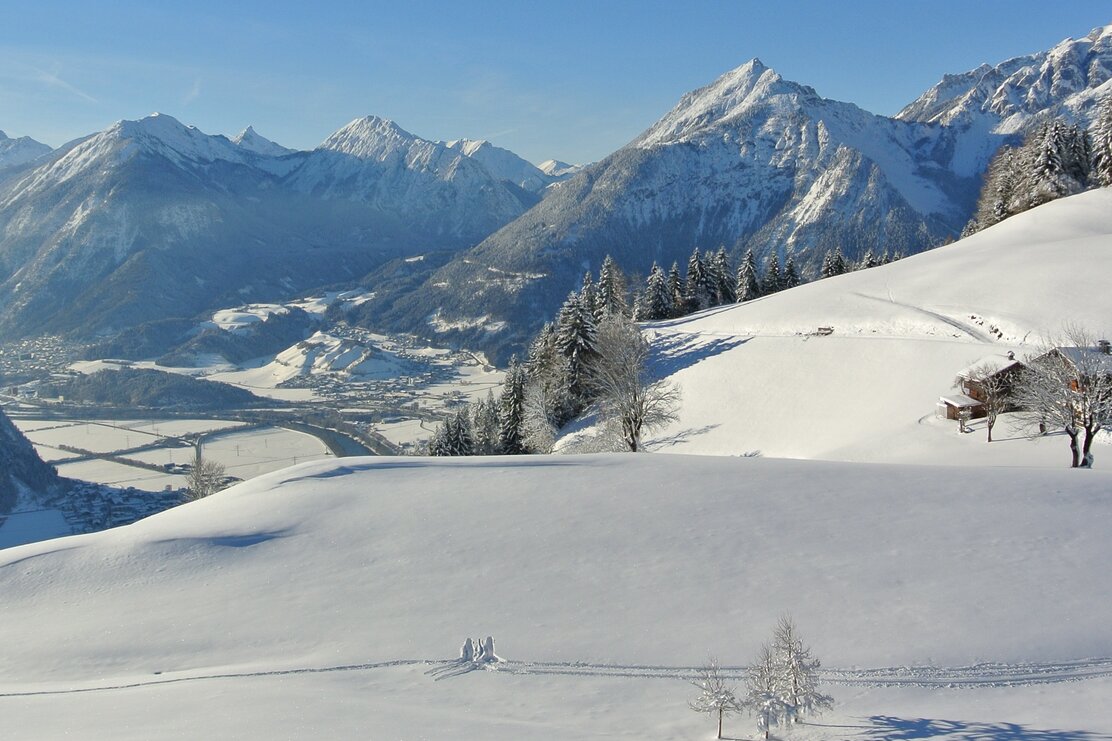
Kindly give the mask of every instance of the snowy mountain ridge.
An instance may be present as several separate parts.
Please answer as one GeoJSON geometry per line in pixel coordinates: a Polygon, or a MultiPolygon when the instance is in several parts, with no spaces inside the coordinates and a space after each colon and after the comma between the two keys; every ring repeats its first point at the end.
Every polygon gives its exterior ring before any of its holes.
{"type": "Polygon", "coordinates": [[[250,128],[235,140],[208,134],[161,113],[135,121],[120,121],[103,131],[70,143],[0,182],[0,333],[46,331],[109,332],[161,317],[188,318],[201,311],[244,301],[272,301],[339,280],[353,281],[390,259],[434,249],[449,250],[470,246],[520,214],[541,197],[492,174],[478,159],[410,134],[391,122],[375,117],[357,119],[333,134],[314,151],[280,154],[250,128]]]}
{"type": "Polygon", "coordinates": [[[995,66],[985,64],[966,73],[945,76],[941,81],[898,113],[896,117],[902,120],[938,123],[949,126],[967,126],[986,125],[999,133],[1010,134],[1023,131],[1033,119],[1046,115],[1066,115],[1072,119],[1085,118],[1097,102],[1112,91],[1108,83],[1112,76],[1112,24],[1095,29],[1085,37],[1065,40],[1049,50],[1008,60],[995,66]]]}
{"type": "Polygon", "coordinates": [[[0,170],[19,166],[33,161],[50,153],[52,148],[29,137],[9,138],[4,132],[0,130],[0,170]]]}

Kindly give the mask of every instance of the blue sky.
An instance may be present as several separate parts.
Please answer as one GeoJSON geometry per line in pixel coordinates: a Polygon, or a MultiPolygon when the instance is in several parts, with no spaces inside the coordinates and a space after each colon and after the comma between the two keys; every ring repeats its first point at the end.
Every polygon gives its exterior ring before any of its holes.
{"type": "Polygon", "coordinates": [[[210,133],[235,133],[247,125],[290,147],[311,148],[349,120],[369,113],[391,118],[413,133],[430,139],[487,138],[535,162],[552,157],[573,162],[594,161],[629,141],[669,109],[680,96],[755,56],[787,78],[810,85],[825,97],[851,101],[875,113],[892,114],[946,74],[1044,49],[1112,21],[1112,4],[1104,1],[1018,0],[805,2],[608,0],[472,2],[270,2],[193,0],[183,3],[6,1],[0,7],[0,128],[12,136],[29,135],[55,146],[118,121],[161,110],[210,133]]]}

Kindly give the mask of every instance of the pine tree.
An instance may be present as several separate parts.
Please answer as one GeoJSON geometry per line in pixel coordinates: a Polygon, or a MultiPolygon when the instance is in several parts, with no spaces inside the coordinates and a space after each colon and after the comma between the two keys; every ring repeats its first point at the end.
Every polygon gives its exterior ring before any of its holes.
{"type": "Polygon", "coordinates": [[[561,310],[557,321],[555,343],[557,349],[566,360],[568,372],[568,394],[573,406],[573,413],[577,413],[589,402],[586,391],[586,383],[587,368],[597,352],[596,339],[597,330],[592,310],[585,306],[580,294],[571,293],[561,310]]]}
{"type": "Polygon", "coordinates": [[[608,315],[614,314],[629,315],[629,309],[627,304],[625,278],[615,262],[610,255],[606,255],[601,266],[597,289],[595,318],[597,323],[608,315]]]}
{"type": "Polygon", "coordinates": [[[733,268],[730,263],[729,256],[725,246],[721,246],[714,256],[711,262],[715,300],[716,305],[729,304],[736,302],[736,287],[733,268]]]}
{"type": "Polygon", "coordinates": [[[783,289],[784,285],[781,273],[779,259],[777,252],[773,251],[768,258],[764,279],[761,284],[761,291],[762,295],[768,295],[778,292],[783,289]]]}
{"type": "Polygon", "coordinates": [[[500,413],[499,446],[502,453],[511,455],[525,453],[524,432],[526,377],[525,371],[518,363],[515,356],[512,360],[503,384],[503,390],[499,400],[500,413]]]}
{"type": "Polygon", "coordinates": [[[843,274],[847,271],[847,266],[845,258],[840,248],[836,248],[825,253],[820,272],[820,278],[828,278],[843,274]]]}
{"type": "Polygon", "coordinates": [[[474,454],[474,445],[469,417],[467,409],[461,409],[444,423],[444,443],[445,455],[454,456],[469,456],[474,454]]]}
{"type": "Polygon", "coordinates": [[[580,304],[594,316],[597,310],[597,292],[593,281],[591,272],[589,270],[584,274],[582,285],[579,294],[580,304]]]}
{"type": "Polygon", "coordinates": [[[746,252],[738,269],[736,278],[735,299],[737,304],[757,298],[761,295],[760,285],[757,273],[755,257],[751,249],[746,252]]]}
{"type": "Polygon", "coordinates": [[[447,445],[446,436],[445,423],[441,423],[436,426],[431,436],[425,445],[425,451],[428,456],[443,456],[450,455],[447,445]]]}
{"type": "Polygon", "coordinates": [[[857,269],[861,270],[876,267],[881,264],[880,258],[870,249],[864,253],[859,262],[857,269]]]}
{"type": "Polygon", "coordinates": [[[795,263],[793,256],[789,256],[787,261],[783,278],[783,284],[785,288],[793,288],[799,286],[802,282],[795,263]]]}
{"type": "Polygon", "coordinates": [[[472,404],[470,410],[475,455],[496,455],[499,451],[500,427],[498,413],[498,407],[493,396],[493,392],[488,390],[488,396],[472,404]]]}
{"type": "Polygon", "coordinates": [[[711,305],[711,287],[705,263],[700,254],[699,248],[695,247],[689,259],[687,267],[684,301],[687,312],[695,312],[707,308],[711,305]]]}
{"type": "Polygon", "coordinates": [[[1092,136],[1092,172],[1091,176],[1094,182],[1102,187],[1112,186],[1112,95],[1108,95],[1102,101],[1095,120],[1092,136]]]}
{"type": "Polygon", "coordinates": [[[654,262],[650,271],[642,301],[642,308],[645,314],[644,320],[657,321],[669,318],[673,314],[674,306],[671,292],[668,286],[668,281],[658,264],[654,262]]]}
{"type": "Polygon", "coordinates": [[[1078,144],[1071,140],[1070,128],[1056,118],[1042,127],[1036,140],[1037,144],[1031,164],[1030,190],[1027,194],[1030,208],[1052,200],[1079,192],[1083,189],[1084,184],[1077,179],[1078,170],[1077,153],[1086,147],[1082,144],[1078,144]]]}
{"type": "Polygon", "coordinates": [[[681,275],[678,263],[674,262],[668,274],[668,285],[669,291],[672,297],[673,317],[683,316],[686,312],[686,285],[681,275]]]}

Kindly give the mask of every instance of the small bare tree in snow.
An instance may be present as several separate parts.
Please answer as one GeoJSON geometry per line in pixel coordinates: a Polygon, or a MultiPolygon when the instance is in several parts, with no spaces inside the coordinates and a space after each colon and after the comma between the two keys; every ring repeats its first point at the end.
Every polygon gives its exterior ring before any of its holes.
{"type": "Polygon", "coordinates": [[[1098,347],[1089,333],[1077,327],[1067,328],[1062,340],[1027,362],[1025,370],[1020,374],[1013,397],[1014,402],[1022,411],[1021,416],[1026,422],[1064,430],[1069,439],[1073,467],[1091,467],[1093,460],[1091,447],[1097,433],[1112,423],[1112,358],[1103,347],[1098,347]]]}
{"type": "Polygon", "coordinates": [[[731,713],[739,712],[744,709],[742,702],[737,698],[732,687],[728,685],[720,673],[720,669],[716,658],[712,657],[698,670],[698,677],[692,684],[700,690],[699,696],[689,704],[693,711],[702,713],[717,714],[718,726],[717,738],[722,739],[723,717],[731,713]]]}
{"type": "Polygon", "coordinates": [[[810,647],[805,645],[790,615],[785,615],[780,618],[774,636],[773,649],[778,682],[787,711],[786,716],[791,723],[799,722],[806,715],[818,714],[832,707],[834,699],[818,691],[818,671],[821,663],[812,654],[810,647]]]}
{"type": "Polygon", "coordinates": [[[202,458],[198,456],[195,460],[191,469],[186,478],[187,492],[187,499],[191,501],[206,497],[221,490],[225,473],[225,467],[220,462],[202,458]]]}
{"type": "Polygon", "coordinates": [[[964,380],[980,389],[982,397],[981,401],[986,413],[987,442],[992,442],[992,435],[993,429],[1000,414],[1007,410],[1011,400],[1010,395],[1010,386],[1006,378],[999,372],[999,368],[989,362],[978,366],[969,372],[964,380]]]}
{"type": "Polygon", "coordinates": [[[788,717],[788,708],[783,696],[777,665],[771,648],[765,643],[757,660],[749,668],[746,681],[747,694],[745,702],[751,711],[756,714],[758,730],[764,732],[765,739],[769,738],[770,728],[777,725],[788,717]]]}
{"type": "Polygon", "coordinates": [[[590,366],[587,384],[600,409],[603,420],[616,420],[620,427],[623,441],[630,451],[639,452],[643,434],[675,420],[679,401],[679,391],[666,381],[650,381],[647,366],[649,345],[636,325],[621,314],[607,316],[598,329],[596,346],[599,353],[590,366]]]}

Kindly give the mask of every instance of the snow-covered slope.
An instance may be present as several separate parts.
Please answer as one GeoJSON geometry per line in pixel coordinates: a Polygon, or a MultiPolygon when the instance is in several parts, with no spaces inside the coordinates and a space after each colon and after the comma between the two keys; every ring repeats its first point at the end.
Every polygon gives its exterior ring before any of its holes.
{"type": "Polygon", "coordinates": [[[1065,40],[1050,50],[1012,59],[995,66],[986,64],[963,74],[947,75],[936,85],[902,110],[897,117],[904,120],[941,123],[945,125],[989,129],[1003,133],[1020,132],[1041,115],[1066,115],[1072,118],[1088,119],[1101,98],[1112,93],[1112,25],[1096,28],[1087,37],[1065,40]]]}
{"type": "Polygon", "coordinates": [[[0,130],[0,170],[19,166],[30,162],[51,152],[52,148],[29,137],[9,138],[4,132],[0,130]]]}
{"type": "Polygon", "coordinates": [[[660,372],[680,385],[684,398],[679,422],[657,436],[657,449],[696,453],[739,454],[754,451],[773,456],[885,461],[1068,465],[1065,443],[1059,437],[983,444],[984,435],[959,437],[955,424],[932,419],[938,397],[951,392],[956,373],[981,358],[1014,350],[1020,358],[1046,339],[1061,334],[1068,323],[1079,324],[1102,337],[1112,335],[1112,300],[1102,277],[1112,270],[1112,189],[1102,189],[1054,202],[1016,216],[965,240],[880,267],[827,279],[741,305],[711,310],[688,318],[648,325],[659,349],[660,372]],[[829,337],[816,334],[820,326],[834,329],[829,337]]]}
{"type": "Polygon", "coordinates": [[[270,140],[258,134],[251,125],[230,140],[243,148],[258,154],[277,157],[292,153],[295,151],[270,140]]]}
{"type": "MultiPolygon", "coordinates": [[[[1011,728],[1011,739],[1044,729],[1070,729],[1050,738],[1096,738],[1112,729],[1102,697],[1110,685],[1100,678],[1112,653],[1109,517],[1108,475],[1100,472],[915,468],[742,459],[628,455],[574,458],[344,459],[289,468],[121,529],[0,551],[0,630],[6,639],[0,675],[0,711],[24,739],[70,735],[122,738],[342,737],[531,739],[628,738],[685,739],[707,736],[713,723],[687,709],[692,671],[712,651],[729,668],[749,662],[783,610],[790,611],[826,667],[825,687],[839,702],[834,713],[791,732],[796,738],[894,738],[902,725],[918,721],[916,738],[953,738],[955,724],[972,735],[986,723],[1011,728]],[[465,673],[451,663],[465,637],[492,635],[504,662],[494,671],[465,673]]],[[[752,720],[729,719],[730,736],[752,737],[752,720]]]]}

